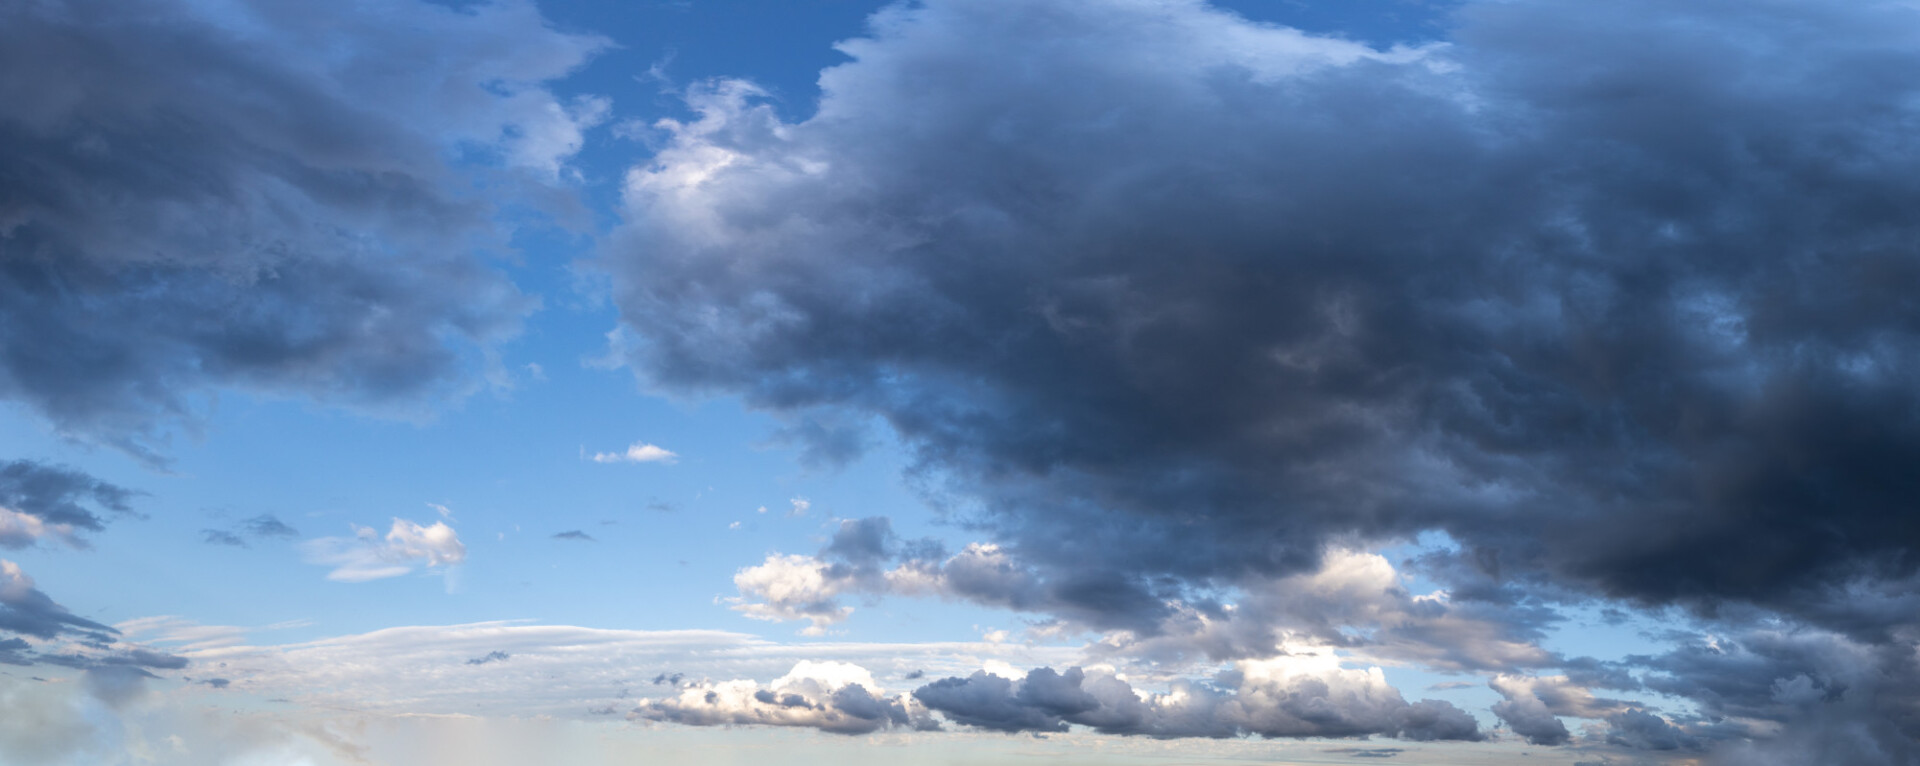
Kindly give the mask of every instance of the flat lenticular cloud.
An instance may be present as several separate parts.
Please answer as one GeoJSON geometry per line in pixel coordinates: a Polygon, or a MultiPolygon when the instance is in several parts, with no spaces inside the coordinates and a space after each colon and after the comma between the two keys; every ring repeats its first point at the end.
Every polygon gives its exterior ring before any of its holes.
{"type": "MultiPolygon", "coordinates": [[[[1908,467],[1920,461],[1920,319],[1907,297],[1920,288],[1915,256],[1920,85],[1884,74],[1920,66],[1920,11],[1900,2],[1472,2],[1459,9],[1446,44],[1385,50],[1253,23],[1190,0],[934,0],[882,10],[865,36],[839,45],[854,60],[822,72],[818,113],[788,123],[747,82],[715,81],[687,92],[694,119],[658,123],[663,150],[628,177],[625,225],[601,257],[628,329],[621,350],[649,383],[669,391],[730,394],[793,419],[878,417],[900,436],[940,500],[991,532],[1010,568],[1043,583],[1033,607],[1153,638],[1189,604],[1318,569],[1336,541],[1404,539],[1439,530],[1458,547],[1420,562],[1467,609],[1511,609],[1506,636],[1522,638],[1560,603],[1596,598],[1688,608],[1710,620],[1739,604],[1885,651],[1861,662],[1895,678],[1910,674],[1920,486],[1908,467]]],[[[1851,729],[1830,715],[1695,729],[1729,741],[1862,742],[1863,763],[1901,763],[1915,752],[1904,695],[1885,693],[1851,729]]],[[[1675,744],[1644,718],[1609,712],[1621,743],[1675,744]]],[[[1524,697],[1508,708],[1541,741],[1563,741],[1524,697]]],[[[816,587],[797,589],[797,614],[833,616],[816,587]]]]}
{"type": "Polygon", "coordinates": [[[177,0],[55,0],[8,4],[0,13],[0,205],[0,396],[23,404],[68,436],[115,445],[157,462],[152,439],[162,427],[193,423],[195,395],[219,388],[298,395],[351,407],[391,410],[471,388],[487,353],[537,305],[477,254],[506,251],[509,228],[495,223],[495,203],[472,194],[477,180],[505,194],[560,184],[583,131],[605,116],[603,100],[560,101],[543,84],[578,67],[607,41],[553,31],[530,3],[512,0],[453,7],[423,2],[337,3],[298,9],[274,2],[196,3],[177,0]]]}
{"type": "Polygon", "coordinates": [[[623,452],[604,452],[594,454],[591,458],[594,462],[603,463],[673,463],[679,458],[677,454],[659,446],[643,442],[634,442],[623,452]]]}

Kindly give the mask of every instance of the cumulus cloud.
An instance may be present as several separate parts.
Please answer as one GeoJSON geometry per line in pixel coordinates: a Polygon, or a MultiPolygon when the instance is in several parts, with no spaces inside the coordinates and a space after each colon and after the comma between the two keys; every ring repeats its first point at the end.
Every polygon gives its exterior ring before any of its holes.
{"type": "MultiPolygon", "coordinates": [[[[1455,598],[1447,589],[1419,595],[1408,590],[1406,576],[1381,555],[1336,546],[1325,554],[1318,569],[1280,577],[1243,581],[1233,601],[1205,598],[1138,606],[1115,600],[1102,609],[1087,608],[1102,583],[1099,571],[1053,579],[994,543],[971,543],[950,556],[933,539],[903,540],[894,533],[887,517],[842,520],[828,544],[816,555],[772,554],[760,565],[742,570],[735,578],[741,594],[734,608],[764,620],[812,620],[815,631],[848,618],[854,609],[841,603],[847,596],[929,596],[1046,615],[1051,633],[1097,630],[1103,636],[1089,651],[1116,661],[1219,662],[1275,656],[1287,642],[1328,642],[1370,659],[1455,672],[1508,672],[1561,665],[1568,660],[1541,647],[1548,629],[1560,620],[1557,612],[1528,597],[1505,603],[1455,598]]],[[[1127,598],[1125,589],[1111,589],[1112,598],[1127,598]]]]}
{"type": "MultiPolygon", "coordinates": [[[[1709,622],[1749,604],[1788,622],[1894,650],[1914,628],[1911,592],[1920,528],[1905,521],[1920,492],[1907,467],[1920,459],[1914,237],[1916,85],[1883,75],[1920,62],[1919,12],[1904,3],[1467,2],[1442,45],[1384,50],[1249,22],[1192,0],[927,0],[876,14],[865,37],[840,44],[852,61],[822,72],[819,110],[801,122],[785,120],[752,84],[720,80],[686,91],[695,118],[658,123],[662,151],[627,177],[624,226],[600,257],[626,324],[617,349],[651,385],[672,392],[734,395],[795,422],[883,422],[901,439],[934,501],[993,536],[974,556],[1002,603],[1148,637],[1187,607],[1218,624],[1208,598],[1319,570],[1340,541],[1406,539],[1437,529],[1459,546],[1433,567],[1457,578],[1446,600],[1369,596],[1398,652],[1437,666],[1527,673],[1549,661],[1532,642],[1557,600],[1681,606],[1709,622]]],[[[832,595],[854,579],[810,579],[819,566],[785,559],[801,614],[833,619],[832,595]]],[[[1543,741],[1562,740],[1551,706],[1531,691],[1503,703],[1543,741]]],[[[1615,729],[1662,742],[1648,721],[1615,711],[1615,729]]],[[[1898,762],[1915,751],[1910,740],[1864,762],[1898,762]]],[[[1905,715],[1888,702],[1868,718],[1887,722],[1905,715]]],[[[1277,615],[1304,608],[1269,593],[1277,615]]]]}
{"type": "Polygon", "coordinates": [[[301,545],[308,562],[335,567],[326,578],[346,582],[361,582],[409,574],[418,566],[433,567],[458,564],[465,560],[466,549],[453,528],[442,521],[426,526],[394,517],[388,532],[383,537],[371,527],[352,526],[355,535],[350,538],[321,538],[307,541],[301,545]]]}
{"type": "Polygon", "coordinates": [[[1380,669],[1345,669],[1330,650],[1270,660],[1241,662],[1214,683],[1178,681],[1168,693],[1143,695],[1115,674],[1070,668],[1063,673],[1045,667],[1033,670],[1018,680],[983,671],[935,681],[914,691],[914,697],[949,719],[968,726],[1003,731],[1066,732],[1072,723],[1104,733],[1161,737],[1228,737],[1255,734],[1268,738],[1393,736],[1413,740],[1483,740],[1474,717],[1444,701],[1424,700],[1411,705],[1385,681],[1380,669]]]}
{"type": "Polygon", "coordinates": [[[0,19],[0,165],[7,179],[0,197],[0,396],[26,405],[68,436],[116,445],[155,461],[162,428],[194,422],[195,395],[221,388],[306,396],[334,404],[388,410],[469,389],[495,343],[512,334],[535,303],[478,255],[507,249],[509,230],[474,189],[563,212],[548,202],[585,130],[607,115],[603,100],[562,101],[543,86],[581,65],[605,40],[555,32],[528,1],[505,0],[454,7],[425,2],[337,3],[298,9],[272,2],[205,4],[174,0],[57,0],[7,5],[0,19]]]}
{"type": "Polygon", "coordinates": [[[668,389],[733,392],[782,413],[851,408],[879,416],[1035,561],[1137,563],[1134,591],[1160,573],[1185,581],[1309,568],[1333,533],[1400,534],[1435,528],[1497,552],[1508,569],[1539,569],[1607,593],[1658,599],[1733,597],[1769,601],[1859,570],[1903,571],[1911,535],[1884,522],[1907,490],[1893,467],[1920,442],[1908,405],[1901,256],[1879,244],[1911,223],[1868,201],[1916,194],[1898,136],[1909,87],[1874,74],[1911,53],[1910,9],[1894,4],[1585,4],[1555,1],[1469,4],[1450,46],[1387,51],[1250,23],[1193,2],[1118,0],[1100,3],[933,2],[881,12],[869,37],[841,44],[854,61],[825,71],[818,114],[789,124],[740,83],[715,83],[690,95],[697,120],[662,123],[664,150],[628,178],[626,227],[604,257],[634,341],[625,351],[644,376],[668,389]],[[1797,68],[1752,84],[1733,73],[1776,68],[1752,41],[1808,51],[1797,68]],[[1813,517],[1833,534],[1802,533],[1813,517]]]}
{"type": "Polygon", "coordinates": [[[757,725],[806,727],[839,734],[864,734],[885,728],[913,726],[916,711],[921,717],[921,729],[933,725],[924,716],[924,709],[897,696],[887,697],[865,669],[848,663],[801,661],[787,674],[765,685],[749,680],[689,683],[668,698],[642,699],[630,715],[635,718],[699,725],[757,725]]]}
{"type": "Polygon", "coordinates": [[[655,445],[643,442],[634,442],[623,452],[604,452],[595,454],[590,458],[596,463],[618,463],[622,462],[641,463],[655,462],[672,463],[678,459],[678,454],[655,445]]]}
{"type": "Polygon", "coordinates": [[[803,632],[819,636],[830,626],[843,620],[854,611],[835,602],[847,586],[832,575],[827,564],[809,556],[772,554],[761,564],[745,568],[736,573],[733,581],[741,594],[731,608],[751,618],[771,621],[808,620],[812,625],[803,632]]]}

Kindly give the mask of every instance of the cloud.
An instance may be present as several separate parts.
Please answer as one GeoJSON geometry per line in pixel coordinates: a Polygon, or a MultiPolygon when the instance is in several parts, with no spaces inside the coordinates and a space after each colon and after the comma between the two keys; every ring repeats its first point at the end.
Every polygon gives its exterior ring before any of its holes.
{"type": "Polygon", "coordinates": [[[465,560],[466,550],[454,529],[441,520],[427,527],[395,517],[388,533],[383,537],[370,527],[353,526],[354,538],[321,538],[307,541],[301,545],[307,562],[335,567],[327,576],[331,581],[360,582],[409,574],[417,566],[433,567],[458,564],[465,560]]]}
{"type": "Polygon", "coordinates": [[[1795,589],[1863,571],[1906,572],[1900,553],[1918,540],[1884,521],[1911,489],[1889,467],[1920,446],[1920,421],[1909,417],[1899,282],[1909,273],[1880,237],[1912,225],[1886,208],[1848,202],[1916,194],[1892,136],[1908,86],[1875,75],[1906,55],[1908,8],[1781,1],[1767,7],[1538,2],[1470,4],[1449,46],[1384,51],[1252,23],[1194,2],[929,3],[884,11],[821,79],[826,94],[815,117],[788,124],[742,83],[714,83],[689,95],[697,120],[661,123],[663,150],[629,177],[625,226],[603,259],[634,342],[623,349],[647,380],[671,390],[737,393],[759,407],[792,414],[853,408],[884,420],[1007,538],[1048,562],[1127,561],[1185,581],[1307,569],[1333,534],[1402,535],[1435,528],[1498,554],[1506,568],[1538,570],[1602,593],[1662,600],[1727,597],[1777,602],[1795,589]],[[1810,48],[1802,68],[1750,88],[1732,74],[1767,65],[1750,41],[1810,48]],[[1760,567],[1727,551],[1775,551],[1760,567]],[[1812,517],[1835,534],[1805,534],[1812,517]]]}
{"type": "Polygon", "coordinates": [[[65,635],[100,644],[110,641],[110,635],[118,632],[112,628],[74,615],[37,589],[35,581],[14,562],[0,559],[0,630],[45,640],[65,635]]]}
{"type": "Polygon", "coordinates": [[[813,624],[803,632],[809,635],[820,635],[830,626],[843,620],[854,611],[835,602],[846,587],[829,571],[828,565],[808,556],[771,554],[762,564],[742,569],[735,574],[734,582],[742,595],[731,608],[751,618],[771,621],[808,620],[813,624]]]}
{"type": "MultiPolygon", "coordinates": [[[[1260,24],[1186,0],[934,0],[884,9],[820,79],[824,96],[812,117],[790,122],[750,83],[716,80],[685,91],[694,117],[657,123],[661,150],[627,177],[623,226],[598,257],[623,317],[614,349],[657,391],[739,398],[788,422],[883,422],[916,462],[908,469],[934,502],[989,538],[936,572],[938,592],[1132,634],[1139,649],[1180,623],[1236,624],[1211,634],[1223,652],[1267,645],[1258,620],[1216,620],[1221,593],[1257,592],[1283,627],[1296,614],[1383,626],[1381,650],[1437,667],[1529,674],[1551,660],[1534,641],[1557,605],[1599,599],[1617,607],[1677,606],[1710,623],[1752,608],[1786,623],[1892,649],[1912,635],[1920,527],[1904,522],[1920,491],[1906,467],[1920,459],[1920,332],[1907,297],[1920,287],[1911,252],[1920,184],[1910,133],[1917,86],[1883,74],[1920,64],[1914,9],[1899,3],[1468,2],[1441,45],[1383,50],[1260,24]],[[1425,564],[1446,578],[1446,599],[1366,593],[1366,616],[1266,588],[1323,569],[1337,550],[1435,533],[1453,547],[1425,564]]],[[[836,562],[781,559],[756,571],[790,587],[764,611],[830,623],[858,578],[819,575],[836,562]]],[[[1516,692],[1506,711],[1542,741],[1562,741],[1557,715],[1537,694],[1516,692]]],[[[1886,702],[1857,713],[1897,729],[1907,713],[1886,702]]],[[[1909,740],[1863,762],[1898,763],[1915,749],[1909,740]]]]}
{"type": "Polygon", "coordinates": [[[38,516],[0,507],[0,547],[18,549],[34,545],[43,538],[54,538],[74,548],[85,547],[85,542],[76,536],[71,524],[48,524],[38,516]]]}
{"type": "Polygon", "coordinates": [[[505,0],[455,8],[427,2],[346,3],[296,10],[270,3],[199,4],[182,0],[58,0],[7,6],[0,17],[0,67],[17,75],[0,87],[0,165],[10,169],[0,200],[0,397],[24,404],[67,436],[114,445],[155,462],[165,428],[196,425],[199,396],[222,388],[302,397],[360,409],[400,412],[471,389],[490,352],[536,305],[480,254],[507,251],[511,228],[496,216],[508,201],[565,215],[565,163],[607,108],[601,99],[561,100],[543,85],[580,67],[606,40],[556,32],[530,3],[505,0]],[[471,193],[484,184],[491,200],[471,193]]]}
{"type": "MultiPolygon", "coordinates": [[[[924,716],[925,710],[900,697],[884,697],[868,671],[847,663],[802,661],[785,675],[765,685],[748,680],[687,684],[670,697],[641,699],[630,715],[635,718],[695,725],[751,725],[805,727],[833,733],[853,735],[870,733],[881,729],[913,726],[914,712],[924,716]]],[[[932,726],[932,722],[923,718],[919,726],[932,726]]]]}
{"type": "Polygon", "coordinates": [[[657,462],[670,464],[676,462],[678,455],[659,446],[643,442],[634,442],[624,452],[606,453],[596,453],[590,458],[596,463],[617,463],[621,462],[640,463],[657,462]]]}
{"type": "Polygon", "coordinates": [[[204,528],[201,532],[204,543],[240,547],[249,547],[249,540],[258,540],[276,538],[292,538],[298,536],[298,531],[270,514],[263,514],[236,523],[226,530],[204,528]]]}
{"type": "Polygon", "coordinates": [[[1280,654],[1286,642],[1332,643],[1373,661],[1412,664],[1450,672],[1508,672],[1561,665],[1565,660],[1540,646],[1549,628],[1561,619],[1556,611],[1524,595],[1507,604],[1456,598],[1446,589],[1418,595],[1403,586],[1403,575],[1383,555],[1336,547],[1323,555],[1319,569],[1276,578],[1243,581],[1232,603],[1210,596],[1189,601],[1169,600],[1147,607],[1124,603],[1133,596],[1124,589],[1109,590],[1114,608],[1087,608],[1103,577],[1123,574],[1092,572],[1053,580],[994,543],[971,543],[950,557],[935,540],[900,540],[886,516],[841,521],[829,543],[815,556],[772,554],[760,565],[742,570],[735,578],[741,594],[734,608],[764,620],[811,620],[816,631],[846,619],[854,610],[840,603],[845,596],[930,596],[1046,615],[1052,632],[1098,631],[1104,635],[1089,651],[1112,660],[1145,659],[1173,664],[1267,658],[1280,654]]]}
{"type": "Polygon", "coordinates": [[[134,515],[130,502],[137,493],[100,480],[76,470],[27,460],[0,461],[0,548],[21,549],[49,536],[75,548],[87,547],[78,531],[100,532],[112,518],[134,515]]]}
{"type": "Polygon", "coordinates": [[[511,658],[510,653],[494,650],[481,657],[467,660],[465,664],[472,665],[482,665],[494,662],[505,661],[511,658]]]}
{"type": "Polygon", "coordinates": [[[582,541],[589,542],[594,542],[595,538],[580,530],[571,530],[558,533],[551,536],[553,539],[582,541]]]}
{"type": "Polygon", "coordinates": [[[915,690],[912,696],[945,717],[963,725],[1008,732],[1065,732],[1071,723],[1091,727],[1102,733],[1163,737],[1229,737],[1256,734],[1266,738],[1394,736],[1412,740],[1483,740],[1474,717],[1446,702],[1425,699],[1411,706],[1385,681],[1378,668],[1364,670],[1341,668],[1340,661],[1330,653],[1239,663],[1221,679],[1227,688],[1207,683],[1177,682],[1167,694],[1142,695],[1110,671],[1090,674],[1078,667],[1060,673],[1046,667],[1033,670],[1020,680],[985,672],[935,681],[915,690]]]}
{"type": "Polygon", "coordinates": [[[915,668],[938,674],[966,673],[989,662],[1028,666],[1072,662],[1072,649],[963,642],[900,644],[817,641],[784,644],[741,633],[708,630],[640,631],[502,622],[441,626],[396,626],[375,631],[277,645],[249,640],[246,631],[172,621],[122,624],[128,640],[173,651],[198,667],[215,668],[235,686],[263,698],[287,698],[302,706],[322,710],[350,709],[383,716],[465,714],[504,718],[552,717],[567,720],[589,720],[589,710],[613,704],[625,713],[638,703],[620,692],[655,680],[678,688],[715,679],[759,679],[761,687],[805,663],[859,665],[876,681],[864,688],[884,697],[882,679],[899,679],[915,668]],[[467,662],[498,652],[511,658],[474,667],[467,662]]]}

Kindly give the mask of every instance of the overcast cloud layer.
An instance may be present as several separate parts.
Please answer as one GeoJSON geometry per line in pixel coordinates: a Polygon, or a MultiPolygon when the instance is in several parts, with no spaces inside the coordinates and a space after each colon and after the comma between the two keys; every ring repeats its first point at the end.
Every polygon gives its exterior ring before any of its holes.
{"type": "MultiPolygon", "coordinates": [[[[906,440],[935,496],[991,533],[1032,597],[999,604],[1152,637],[1188,603],[1314,569],[1331,542],[1445,531],[1463,550],[1421,562],[1462,601],[1521,607],[1598,596],[1730,617],[1750,604],[1837,643],[1884,678],[1911,678],[1920,447],[1920,316],[1914,313],[1917,89],[1902,73],[1920,65],[1920,10],[1894,2],[1483,2],[1463,7],[1449,43],[1390,52],[1248,23],[1191,1],[931,1],[876,16],[870,37],[841,45],[856,61],[825,71],[818,114],[788,123],[745,82],[712,82],[688,95],[698,119],[660,123],[666,148],[627,179],[628,223],[603,257],[629,328],[621,346],[644,379],[665,392],[736,395],[790,417],[826,457],[859,442],[856,425],[877,417],[906,440]]],[[[1814,727],[1849,718],[1861,764],[1914,758],[1911,684],[1830,693],[1858,710],[1773,716],[1814,727]]],[[[1554,707],[1509,684],[1505,720],[1542,744],[1565,740],[1540,712],[1554,707]]],[[[1622,708],[1611,720],[1621,743],[1666,750],[1698,745],[1622,708]]],[[[1750,697],[1786,700],[1795,674],[1755,654],[1750,697]]],[[[835,621],[831,576],[793,615],[835,621]]],[[[1650,660],[1686,684],[1700,680],[1681,654],[1650,660]]]]}
{"type": "Polygon", "coordinates": [[[7,4],[0,12],[0,397],[24,403],[69,436],[111,443],[154,459],[158,429],[193,421],[196,396],[224,386],[379,409],[472,388],[489,346],[514,332],[535,303],[479,256],[504,250],[506,231],[492,222],[498,206],[560,181],[584,129],[605,116],[603,102],[560,103],[542,84],[579,66],[604,40],[552,32],[530,4],[511,0],[456,9],[430,3],[323,3],[49,0],[7,4]]]}

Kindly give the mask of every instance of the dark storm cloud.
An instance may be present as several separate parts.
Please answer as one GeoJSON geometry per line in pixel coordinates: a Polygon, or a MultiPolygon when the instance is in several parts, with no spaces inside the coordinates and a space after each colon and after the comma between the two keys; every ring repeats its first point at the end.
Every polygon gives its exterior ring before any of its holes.
{"type": "Polygon", "coordinates": [[[133,514],[130,502],[137,493],[72,469],[28,460],[0,461],[0,507],[35,516],[45,523],[61,524],[96,532],[102,530],[109,519],[133,514]]]}
{"type": "Polygon", "coordinates": [[[531,200],[560,178],[581,131],[605,112],[602,101],[562,105],[540,85],[577,67],[602,41],[553,32],[530,5],[510,0],[454,8],[418,2],[303,5],[251,1],[211,7],[172,0],[48,0],[0,7],[0,397],[24,403],[68,436],[111,443],[151,459],[165,427],[192,424],[198,395],[222,388],[300,395],[353,407],[392,408],[467,389],[483,359],[535,304],[475,253],[504,249],[506,232],[470,190],[477,180],[502,193],[531,200]],[[441,159],[459,154],[478,170],[456,169],[441,159]]]}
{"type": "Polygon", "coordinates": [[[1447,48],[1382,53],[1249,24],[1189,2],[931,2],[881,13],[869,38],[843,44],[856,61],[824,72],[821,109],[805,123],[785,124],[738,82],[693,93],[700,120],[665,124],[666,148],[628,185],[629,225],[606,252],[637,370],[666,390],[731,393],[794,418],[874,414],[898,432],[953,509],[986,526],[1051,588],[1045,608],[1102,616],[1115,627],[1160,624],[1170,598],[1312,568],[1331,538],[1447,531],[1495,584],[1519,582],[1654,603],[1756,602],[1849,630],[1883,630],[1896,613],[1860,615],[1835,590],[1912,574],[1918,558],[1920,429],[1920,319],[1908,297],[1920,288],[1913,209],[1920,200],[1913,131],[1920,85],[1888,74],[1920,66],[1920,12],[1900,4],[1797,1],[1596,4],[1557,0],[1466,5],[1447,48]]]}

